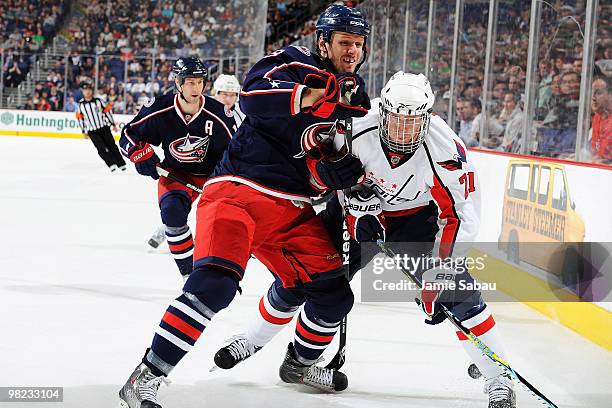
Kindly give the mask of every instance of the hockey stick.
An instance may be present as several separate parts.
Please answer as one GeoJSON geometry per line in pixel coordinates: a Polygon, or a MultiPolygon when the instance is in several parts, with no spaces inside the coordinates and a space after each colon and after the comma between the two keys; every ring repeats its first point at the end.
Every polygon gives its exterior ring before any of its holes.
{"type": "MultiPolygon", "coordinates": [[[[450,322],[459,330],[486,356],[501,367],[514,378],[515,378],[533,395],[540,399],[544,404],[550,408],[559,408],[554,403],[510,366],[508,363],[503,360],[492,350],[477,336],[475,335],[460,322],[445,305],[441,305],[442,311],[450,322]]],[[[415,276],[407,270],[400,264],[397,265],[401,272],[420,288],[422,288],[422,282],[415,276]]],[[[393,259],[397,256],[393,250],[382,240],[378,240],[377,243],[386,256],[393,259]]]]}
{"type": "Polygon", "coordinates": [[[180,178],[175,176],[168,171],[159,166],[156,167],[157,172],[160,176],[164,177],[179,183],[198,193],[202,193],[202,189],[180,178]]]}
{"type": "MultiPolygon", "coordinates": [[[[325,367],[337,370],[344,365],[346,358],[347,323],[347,316],[344,316],[340,324],[340,328],[338,350],[330,362],[325,367]]],[[[346,213],[343,220],[343,241],[342,252],[343,265],[345,265],[345,275],[347,280],[351,279],[349,270],[350,266],[350,236],[346,220],[346,213]]],[[[344,130],[346,145],[349,153],[351,153],[352,147],[352,118],[342,120],[342,126],[344,130]]],[[[345,189],[343,192],[345,203],[345,207],[347,209],[346,202],[350,189],[345,189]]]]}

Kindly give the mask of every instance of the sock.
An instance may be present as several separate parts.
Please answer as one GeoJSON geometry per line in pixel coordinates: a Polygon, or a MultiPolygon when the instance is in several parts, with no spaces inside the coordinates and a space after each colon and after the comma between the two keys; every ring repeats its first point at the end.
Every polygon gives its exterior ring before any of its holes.
{"type": "Polygon", "coordinates": [[[155,375],[168,375],[170,372],[195,344],[215,313],[203,304],[193,295],[183,294],[173,301],[168,307],[159,325],[156,330],[152,344],[143,361],[146,365],[150,367],[155,375]]]}
{"type": "Polygon", "coordinates": [[[315,363],[331,342],[335,334],[339,327],[340,322],[326,322],[318,318],[305,307],[301,312],[296,323],[296,329],[294,339],[294,345],[298,361],[306,365],[311,365],[315,363]]]}
{"type": "Polygon", "coordinates": [[[193,238],[189,228],[186,224],[185,226],[179,227],[170,227],[166,226],[166,235],[169,248],[181,274],[184,275],[189,275],[193,270],[193,255],[194,247],[193,238]]]}
{"type": "MultiPolygon", "coordinates": [[[[506,352],[497,329],[495,321],[489,310],[487,306],[479,314],[461,322],[462,324],[478,337],[502,359],[505,360],[506,352]]],[[[494,378],[502,374],[505,370],[492,361],[489,357],[487,357],[460,331],[455,331],[464,349],[486,379],[494,378]]]]}
{"type": "Polygon", "coordinates": [[[260,300],[259,305],[259,312],[255,318],[250,324],[247,330],[247,335],[250,340],[255,346],[260,347],[264,346],[291,321],[293,317],[297,312],[299,308],[298,306],[290,307],[284,307],[276,302],[270,300],[268,295],[264,295],[260,300]]]}

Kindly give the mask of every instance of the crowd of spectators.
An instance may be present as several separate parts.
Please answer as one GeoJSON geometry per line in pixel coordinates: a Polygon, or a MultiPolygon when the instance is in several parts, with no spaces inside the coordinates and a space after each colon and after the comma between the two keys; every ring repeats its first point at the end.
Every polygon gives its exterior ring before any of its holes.
{"type": "Polygon", "coordinates": [[[17,87],[26,77],[35,59],[34,55],[42,49],[43,45],[54,36],[62,19],[67,14],[67,1],[63,0],[5,0],[0,3],[0,52],[5,52],[5,59],[1,74],[3,78],[5,87],[17,87]]]}
{"type": "MultiPolygon", "coordinates": [[[[174,85],[167,79],[174,59],[180,56],[201,55],[211,56],[211,62],[225,52],[226,57],[239,48],[247,50],[260,47],[246,22],[262,21],[267,11],[267,24],[260,29],[265,31],[266,51],[270,52],[314,32],[316,19],[328,2],[297,0],[269,0],[267,10],[260,10],[255,0],[231,0],[218,6],[207,0],[153,0],[147,4],[134,0],[116,0],[111,3],[104,0],[75,0],[73,7],[76,11],[66,29],[73,50],[69,58],[59,61],[46,78],[38,82],[25,107],[34,109],[73,110],[80,96],[79,86],[82,81],[94,81],[100,96],[113,103],[115,113],[135,113],[150,96],[171,91],[174,85]]],[[[445,117],[449,100],[453,96],[457,121],[452,125],[467,145],[516,153],[524,151],[523,130],[530,9],[528,2],[501,3],[499,8],[492,75],[484,106],[484,72],[488,18],[488,4],[465,3],[457,58],[458,64],[454,96],[449,93],[453,47],[454,1],[437,2],[431,69],[428,75],[437,94],[436,110],[445,117]],[[486,128],[482,123],[486,116],[486,128]]],[[[527,148],[527,153],[572,158],[575,148],[583,48],[584,2],[553,0],[543,5],[539,30],[537,85],[533,121],[535,143],[527,148]]],[[[411,4],[406,60],[403,53],[404,30],[391,29],[387,39],[385,19],[390,16],[389,28],[405,22],[405,2],[392,2],[390,11],[382,12],[389,3],[381,0],[368,0],[359,5],[372,23],[373,44],[369,48],[372,64],[361,69],[367,80],[381,87],[383,61],[389,74],[403,67],[411,72],[424,72],[429,2],[417,2],[411,4]]],[[[48,40],[65,8],[64,0],[41,0],[35,1],[7,0],[0,8],[0,30],[14,49],[33,51],[42,44],[38,33],[48,40]],[[45,10],[41,18],[33,20],[31,10],[45,10]]],[[[609,88],[607,80],[612,74],[611,6],[599,4],[594,67],[597,80],[593,85],[593,92],[606,93],[609,88]]],[[[588,143],[594,156],[609,155],[609,144],[601,142],[609,135],[609,100],[600,96],[597,104],[593,95],[593,114],[599,118],[594,123],[593,134],[600,139],[588,143]]],[[[15,86],[23,81],[32,61],[20,53],[7,52],[3,71],[5,86],[15,86]]],[[[233,66],[227,62],[217,69],[232,73],[233,66]]],[[[240,65],[241,73],[245,73],[249,62],[247,58],[240,65]]],[[[359,2],[337,2],[353,6],[359,2]]]]}

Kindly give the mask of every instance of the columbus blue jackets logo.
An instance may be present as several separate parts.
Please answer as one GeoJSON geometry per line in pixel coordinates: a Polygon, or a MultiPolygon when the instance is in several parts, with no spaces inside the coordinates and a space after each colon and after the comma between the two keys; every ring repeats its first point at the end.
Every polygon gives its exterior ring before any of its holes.
{"type": "Polygon", "coordinates": [[[316,123],[306,128],[302,134],[301,139],[301,149],[299,153],[293,156],[295,158],[303,158],[306,154],[308,152],[315,148],[324,144],[332,145],[336,131],[334,126],[335,122],[323,122],[319,123],[316,123]]]}
{"type": "Polygon", "coordinates": [[[203,161],[206,155],[210,140],[208,136],[200,137],[187,134],[185,137],[175,140],[169,144],[169,150],[172,156],[179,162],[199,162],[203,161]]]}

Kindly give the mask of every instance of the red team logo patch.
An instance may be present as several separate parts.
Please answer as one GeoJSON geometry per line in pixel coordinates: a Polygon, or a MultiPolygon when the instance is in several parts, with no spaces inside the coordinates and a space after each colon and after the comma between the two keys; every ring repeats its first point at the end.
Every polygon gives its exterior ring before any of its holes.
{"type": "Polygon", "coordinates": [[[172,156],[179,162],[200,162],[204,160],[210,140],[208,136],[201,137],[199,136],[192,136],[188,134],[184,137],[176,140],[170,143],[169,150],[172,156]]]}

